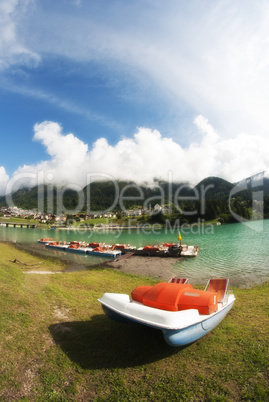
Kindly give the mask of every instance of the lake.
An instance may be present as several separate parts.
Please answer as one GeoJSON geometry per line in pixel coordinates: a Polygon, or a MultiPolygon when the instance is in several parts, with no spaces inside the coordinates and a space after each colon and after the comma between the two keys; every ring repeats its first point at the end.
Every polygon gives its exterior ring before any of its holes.
{"type": "MultiPolygon", "coordinates": [[[[182,244],[199,246],[199,252],[197,258],[175,260],[173,268],[176,275],[192,278],[199,278],[205,280],[211,277],[229,277],[234,286],[258,284],[269,279],[269,220],[263,221],[257,221],[216,226],[201,226],[185,227],[181,228],[182,244]]],[[[104,242],[109,244],[118,243],[129,243],[137,247],[149,244],[157,244],[165,242],[177,242],[178,229],[172,227],[161,229],[156,227],[152,230],[146,227],[138,229],[115,231],[89,231],[82,229],[78,231],[70,230],[54,230],[0,227],[0,240],[32,244],[34,248],[42,248],[37,242],[38,238],[50,237],[57,241],[62,240],[71,241],[71,240],[104,242]]],[[[82,260],[93,264],[101,259],[88,256],[74,256],[69,253],[64,253],[68,258],[82,260]]],[[[46,253],[53,255],[53,251],[46,249],[46,253]]]]}

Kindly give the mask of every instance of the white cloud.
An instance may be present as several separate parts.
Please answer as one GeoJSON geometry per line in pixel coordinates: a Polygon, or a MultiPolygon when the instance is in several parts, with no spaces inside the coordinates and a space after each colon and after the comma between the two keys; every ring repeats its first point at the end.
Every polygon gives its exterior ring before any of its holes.
{"type": "Polygon", "coordinates": [[[269,170],[269,156],[267,151],[269,146],[269,139],[261,136],[253,135],[242,133],[235,138],[221,141],[218,145],[218,151],[217,153],[219,161],[219,176],[225,178],[235,181],[239,181],[259,171],[265,170],[269,170]]]}
{"type": "Polygon", "coordinates": [[[47,152],[52,158],[55,162],[61,164],[62,166],[69,165],[73,168],[79,168],[81,163],[85,158],[88,150],[88,146],[72,134],[63,135],[61,126],[57,123],[46,121],[40,124],[36,124],[34,127],[34,139],[41,142],[46,148],[47,152]]]}
{"type": "Polygon", "coordinates": [[[116,179],[132,180],[138,183],[151,182],[156,178],[167,180],[172,176],[174,181],[189,182],[194,185],[207,176],[218,176],[231,181],[240,180],[259,170],[269,170],[269,164],[269,140],[260,137],[243,134],[234,139],[224,140],[219,135],[204,117],[200,115],[194,121],[200,135],[200,141],[185,148],[170,138],[163,137],[160,132],[146,128],[139,128],[132,138],[124,138],[113,146],[104,138],[98,139],[91,148],[72,134],[64,134],[61,127],[58,123],[46,121],[34,127],[34,139],[41,142],[45,147],[50,159],[34,165],[20,167],[14,174],[8,186],[8,190],[15,189],[21,184],[32,186],[37,184],[50,183],[79,188],[83,188],[87,183],[89,175],[98,174],[116,179]]]}
{"type": "Polygon", "coordinates": [[[6,187],[8,183],[9,179],[9,177],[6,172],[5,168],[2,166],[0,166],[0,196],[5,194],[6,190],[6,187]]]}
{"type": "Polygon", "coordinates": [[[26,8],[31,2],[31,0],[1,0],[0,7],[0,70],[5,69],[11,65],[17,65],[26,64],[35,65],[41,59],[36,53],[23,44],[20,37],[17,32],[18,26],[26,8]]]}

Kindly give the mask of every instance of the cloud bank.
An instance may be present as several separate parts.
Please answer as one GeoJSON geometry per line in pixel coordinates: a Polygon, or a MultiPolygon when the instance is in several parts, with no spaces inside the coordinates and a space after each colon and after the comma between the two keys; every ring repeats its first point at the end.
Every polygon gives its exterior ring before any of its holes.
{"type": "Polygon", "coordinates": [[[262,137],[245,134],[240,134],[237,138],[223,140],[204,116],[200,115],[193,121],[201,140],[184,148],[171,138],[163,137],[159,131],[146,128],[139,128],[132,138],[123,138],[112,147],[105,138],[100,138],[90,147],[72,133],[64,134],[62,126],[55,122],[45,121],[34,126],[34,140],[39,142],[45,147],[48,159],[33,165],[25,165],[17,170],[10,179],[7,175],[3,166],[0,170],[0,194],[9,193],[24,185],[30,187],[40,184],[47,183],[79,189],[83,188],[90,181],[90,175],[100,178],[130,180],[140,183],[152,183],[154,178],[173,181],[178,182],[188,182],[194,185],[208,176],[218,176],[233,182],[240,180],[258,171],[263,170],[269,167],[269,141],[262,137]]]}

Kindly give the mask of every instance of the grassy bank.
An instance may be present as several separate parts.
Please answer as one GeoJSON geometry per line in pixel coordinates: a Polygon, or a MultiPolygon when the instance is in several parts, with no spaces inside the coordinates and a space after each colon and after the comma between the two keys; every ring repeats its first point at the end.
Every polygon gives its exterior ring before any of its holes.
{"type": "Polygon", "coordinates": [[[248,400],[263,401],[269,399],[268,345],[269,341],[269,284],[249,289],[233,289],[237,299],[234,307],[224,321],[213,331],[203,339],[183,349],[172,348],[165,344],[161,332],[141,326],[126,326],[115,323],[106,318],[97,300],[105,291],[130,293],[133,288],[142,284],[155,284],[155,279],[128,275],[107,269],[99,268],[79,272],[41,275],[24,273],[31,269],[57,272],[63,269],[62,263],[42,260],[6,244],[0,242],[0,348],[0,400],[77,401],[81,400],[160,401],[172,400],[203,401],[235,401],[248,400]],[[13,260],[18,260],[26,265],[21,264],[13,260]]]}

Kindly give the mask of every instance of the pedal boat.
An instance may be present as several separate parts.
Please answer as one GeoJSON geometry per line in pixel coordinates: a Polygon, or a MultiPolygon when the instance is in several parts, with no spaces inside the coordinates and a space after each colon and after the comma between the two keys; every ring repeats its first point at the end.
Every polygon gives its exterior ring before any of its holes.
{"type": "Polygon", "coordinates": [[[112,259],[115,259],[121,255],[121,251],[119,250],[112,250],[111,246],[106,246],[105,244],[92,247],[83,242],[81,242],[73,241],[69,243],[63,242],[65,243],[59,242],[51,241],[47,243],[44,244],[48,248],[54,248],[63,251],[78,253],[91,255],[100,257],[104,257],[112,259]]]}
{"type": "Polygon", "coordinates": [[[133,290],[131,294],[131,300],[128,294],[105,293],[99,300],[106,315],[110,318],[121,323],[134,323],[141,324],[162,330],[165,341],[171,346],[178,347],[190,344],[196,341],[204,336],[217,326],[231,309],[235,300],[234,294],[227,292],[227,286],[222,298],[221,291],[205,291],[194,289],[191,284],[169,283],[163,282],[153,286],[141,286],[133,290]]]}

